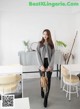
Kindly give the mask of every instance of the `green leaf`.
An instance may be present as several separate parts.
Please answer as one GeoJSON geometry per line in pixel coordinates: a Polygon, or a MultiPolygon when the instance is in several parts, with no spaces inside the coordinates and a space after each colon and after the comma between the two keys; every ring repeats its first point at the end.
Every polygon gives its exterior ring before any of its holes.
{"type": "Polygon", "coordinates": [[[67,45],[62,41],[60,41],[56,40],[56,44],[57,46],[66,47],[67,45]]]}
{"type": "Polygon", "coordinates": [[[27,45],[28,47],[29,41],[25,42],[27,41],[23,41],[23,42],[26,47],[27,45]]]}

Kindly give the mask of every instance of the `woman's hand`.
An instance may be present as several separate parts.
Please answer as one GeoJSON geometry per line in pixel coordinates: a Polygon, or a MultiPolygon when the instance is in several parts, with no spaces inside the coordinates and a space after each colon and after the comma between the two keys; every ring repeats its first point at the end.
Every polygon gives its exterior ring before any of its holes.
{"type": "Polygon", "coordinates": [[[44,66],[40,66],[42,67],[40,68],[42,72],[45,72],[45,67],[44,66]]]}
{"type": "Polygon", "coordinates": [[[52,68],[48,66],[47,70],[45,71],[52,71],[52,68]]]}

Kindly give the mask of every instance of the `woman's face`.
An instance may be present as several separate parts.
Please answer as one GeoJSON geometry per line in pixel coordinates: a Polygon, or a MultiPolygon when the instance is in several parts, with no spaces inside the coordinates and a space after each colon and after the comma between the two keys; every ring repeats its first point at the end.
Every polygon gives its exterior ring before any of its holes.
{"type": "Polygon", "coordinates": [[[47,40],[48,38],[47,32],[45,32],[47,31],[43,32],[43,36],[44,40],[47,40]]]}

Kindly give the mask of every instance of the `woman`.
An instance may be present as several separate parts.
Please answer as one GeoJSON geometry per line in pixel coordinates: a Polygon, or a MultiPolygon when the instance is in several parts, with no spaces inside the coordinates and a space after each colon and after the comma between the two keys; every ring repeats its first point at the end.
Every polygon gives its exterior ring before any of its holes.
{"type": "Polygon", "coordinates": [[[43,72],[45,77],[45,72],[46,70],[48,81],[48,90],[46,94],[45,93],[45,97],[44,94],[42,86],[41,89],[41,97],[44,98],[44,107],[47,107],[49,92],[50,91],[51,77],[53,68],[54,60],[54,51],[55,51],[53,42],[51,37],[51,33],[50,30],[46,29],[43,31],[43,36],[41,40],[41,42],[40,40],[37,46],[37,54],[39,62],[40,68],[39,67],[40,71],[40,76],[42,76],[43,72]]]}

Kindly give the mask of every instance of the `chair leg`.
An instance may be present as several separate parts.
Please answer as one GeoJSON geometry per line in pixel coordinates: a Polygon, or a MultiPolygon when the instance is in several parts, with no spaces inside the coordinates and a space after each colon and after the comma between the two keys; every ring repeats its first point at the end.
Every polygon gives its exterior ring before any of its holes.
{"type": "Polygon", "coordinates": [[[62,81],[63,78],[61,77],[60,87],[62,90],[63,83],[63,79],[62,81]]]}
{"type": "Polygon", "coordinates": [[[68,84],[67,87],[66,98],[67,98],[69,91],[68,84]]]}
{"type": "Polygon", "coordinates": [[[63,86],[63,92],[65,88],[65,83],[63,86]]]}
{"type": "Polygon", "coordinates": [[[4,87],[2,93],[3,95],[4,93],[4,87]]]}
{"type": "Polygon", "coordinates": [[[73,85],[73,88],[72,86],[74,92],[75,88],[73,85]]]}
{"type": "Polygon", "coordinates": [[[71,99],[71,85],[69,85],[69,102],[71,99]]]}
{"type": "Polygon", "coordinates": [[[76,89],[77,97],[79,97],[78,88],[78,86],[76,86],[76,89]]]}

